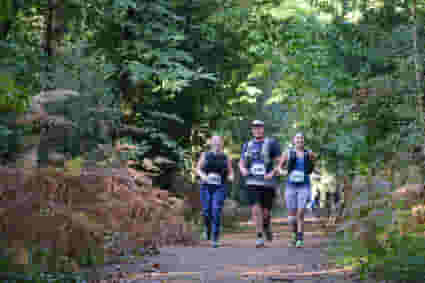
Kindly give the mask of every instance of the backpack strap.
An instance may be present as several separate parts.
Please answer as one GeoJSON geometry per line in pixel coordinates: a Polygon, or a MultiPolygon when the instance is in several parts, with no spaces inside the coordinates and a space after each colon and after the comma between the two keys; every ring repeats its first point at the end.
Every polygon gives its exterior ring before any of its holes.
{"type": "Polygon", "coordinates": [[[254,142],[255,141],[251,140],[247,143],[245,154],[245,158],[247,167],[251,167],[250,166],[252,160],[252,157],[250,151],[250,150],[252,147],[254,143],[254,142]]]}
{"type": "MultiPolygon", "coordinates": [[[[304,163],[306,167],[305,168],[305,173],[307,174],[311,174],[314,166],[313,165],[312,159],[310,157],[311,150],[305,149],[304,150],[304,159],[305,163],[304,163]]],[[[291,149],[289,149],[288,152],[288,173],[290,173],[293,169],[295,166],[296,154],[295,150],[291,149]]]]}
{"type": "Polygon", "coordinates": [[[290,173],[293,169],[295,166],[296,153],[295,150],[294,150],[290,148],[289,150],[288,148],[288,173],[290,173]]]}
{"type": "MultiPolygon", "coordinates": [[[[203,166],[203,170],[207,173],[208,173],[207,166],[208,162],[210,162],[212,158],[214,158],[216,157],[215,153],[211,151],[207,151],[209,152],[205,152],[205,158],[203,166]]],[[[227,165],[228,159],[227,155],[223,153],[219,153],[217,156],[218,157],[224,161],[223,164],[224,166],[221,171],[222,171],[221,173],[225,176],[227,175],[228,171],[227,165]]]]}
{"type": "Polygon", "coordinates": [[[305,155],[306,153],[305,158],[306,164],[308,164],[308,166],[305,170],[307,174],[311,174],[313,172],[314,164],[312,159],[310,155],[312,151],[310,150],[305,150],[305,155]]]}
{"type": "Polygon", "coordinates": [[[205,171],[207,167],[208,163],[210,160],[212,152],[208,151],[207,150],[204,154],[204,163],[202,165],[202,170],[205,171]]]}
{"type": "Polygon", "coordinates": [[[269,164],[271,160],[270,159],[270,153],[271,139],[267,137],[266,137],[262,146],[262,154],[264,162],[267,166],[269,164]]]}

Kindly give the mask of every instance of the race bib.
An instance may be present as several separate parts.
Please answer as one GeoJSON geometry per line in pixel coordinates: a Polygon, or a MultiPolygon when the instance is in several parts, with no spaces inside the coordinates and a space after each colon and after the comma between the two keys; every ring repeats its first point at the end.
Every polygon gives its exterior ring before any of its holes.
{"type": "Polygon", "coordinates": [[[289,179],[292,183],[300,183],[304,182],[305,178],[304,172],[295,170],[290,174],[289,179]]]}
{"type": "Polygon", "coordinates": [[[213,173],[211,173],[207,175],[207,183],[210,184],[217,185],[221,185],[222,181],[221,180],[221,176],[217,174],[213,173]]]}
{"type": "Polygon", "coordinates": [[[266,172],[266,170],[264,164],[255,164],[251,167],[251,171],[252,175],[257,176],[264,176],[266,172]]]}

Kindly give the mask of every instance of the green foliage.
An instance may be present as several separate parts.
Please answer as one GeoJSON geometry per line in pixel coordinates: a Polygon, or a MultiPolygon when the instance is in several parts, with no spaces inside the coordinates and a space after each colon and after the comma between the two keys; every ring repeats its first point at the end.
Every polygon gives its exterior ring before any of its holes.
{"type": "Polygon", "coordinates": [[[28,103],[29,97],[29,92],[24,88],[16,84],[16,81],[7,74],[0,74],[0,107],[2,111],[12,111],[20,113],[24,112],[28,103]]]}
{"type": "MultiPolygon", "coordinates": [[[[1,278],[2,282],[25,282],[31,283],[35,282],[40,283],[64,282],[71,283],[78,283],[87,282],[87,278],[86,274],[82,273],[64,272],[46,272],[42,271],[42,267],[38,264],[31,264],[26,271],[22,272],[12,271],[16,269],[11,263],[9,256],[0,256],[0,270],[1,278]]],[[[46,251],[39,250],[40,254],[32,254],[31,258],[36,257],[45,256],[44,257],[48,255],[46,251]]]]}
{"type": "Polygon", "coordinates": [[[176,92],[189,85],[191,81],[198,79],[214,79],[211,75],[194,69],[192,56],[182,48],[187,36],[181,27],[184,26],[184,18],[177,15],[168,1],[157,1],[153,3],[126,0],[128,1],[115,1],[99,10],[93,10],[90,16],[103,17],[106,29],[98,29],[93,38],[94,47],[104,49],[114,64],[121,67],[117,69],[118,72],[127,71],[132,83],[142,82],[150,87],[151,91],[155,92],[162,90],[176,92]],[[157,80],[163,82],[158,85],[157,80]],[[111,34],[111,30],[116,31],[111,34]]]}
{"type": "Polygon", "coordinates": [[[135,156],[137,161],[142,161],[144,157],[152,157],[148,150],[154,147],[156,148],[155,154],[166,156],[184,166],[184,156],[185,150],[174,140],[167,135],[164,126],[172,122],[181,124],[185,122],[174,114],[170,114],[154,111],[145,111],[143,119],[141,114],[136,115],[137,120],[135,121],[135,125],[144,129],[148,138],[147,140],[140,140],[136,142],[138,149],[135,156]]]}

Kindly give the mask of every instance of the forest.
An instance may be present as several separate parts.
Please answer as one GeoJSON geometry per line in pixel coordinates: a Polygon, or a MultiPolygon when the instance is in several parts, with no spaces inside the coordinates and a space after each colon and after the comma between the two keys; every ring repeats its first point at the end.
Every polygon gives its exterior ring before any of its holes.
{"type": "MultiPolygon", "coordinates": [[[[425,1],[418,0],[0,0],[0,219],[0,278],[8,282],[47,282],[51,280],[78,282],[80,268],[104,263],[114,256],[120,256],[123,249],[157,246],[173,242],[191,242],[199,205],[194,168],[201,152],[205,151],[211,135],[222,135],[225,141],[225,151],[232,157],[236,172],[242,144],[251,138],[250,122],[256,118],[265,121],[267,135],[277,138],[284,149],[288,147],[294,134],[304,132],[308,147],[319,154],[321,172],[335,176],[345,207],[338,217],[337,247],[331,251],[343,265],[355,266],[362,275],[373,274],[379,279],[394,282],[422,282],[425,277],[425,163],[425,59],[425,1]]],[[[238,175],[229,194],[231,200],[243,208],[245,201],[238,175]]]]}

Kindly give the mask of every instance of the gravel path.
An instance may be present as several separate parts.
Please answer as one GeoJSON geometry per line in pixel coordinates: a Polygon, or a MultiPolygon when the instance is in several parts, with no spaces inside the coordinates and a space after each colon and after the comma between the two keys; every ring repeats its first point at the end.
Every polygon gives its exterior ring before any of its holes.
{"type": "Polygon", "coordinates": [[[160,255],[149,258],[148,260],[156,263],[162,275],[156,278],[134,280],[133,282],[143,283],[176,282],[200,282],[209,283],[224,282],[228,283],[251,282],[292,282],[296,283],[311,282],[319,283],[344,282],[356,282],[346,273],[340,271],[329,275],[329,271],[336,270],[327,265],[328,259],[323,250],[327,245],[327,237],[321,236],[316,232],[315,224],[309,223],[306,228],[305,239],[305,247],[301,249],[288,248],[287,241],[289,233],[284,219],[274,219],[273,227],[274,239],[272,243],[266,243],[265,248],[255,248],[255,229],[250,229],[240,233],[224,234],[221,240],[222,247],[215,249],[210,247],[210,243],[205,241],[194,247],[165,247],[160,249],[160,255]]]}

